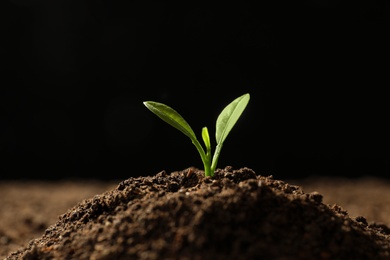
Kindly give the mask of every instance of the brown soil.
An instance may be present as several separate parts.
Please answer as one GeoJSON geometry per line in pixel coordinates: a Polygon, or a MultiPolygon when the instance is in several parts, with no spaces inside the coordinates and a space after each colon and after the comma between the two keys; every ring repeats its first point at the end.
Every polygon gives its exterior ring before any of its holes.
{"type": "MultiPolygon", "coordinates": [[[[346,196],[347,200],[364,198],[363,207],[355,207],[355,211],[358,215],[353,215],[342,208],[339,203],[328,204],[322,193],[316,192],[316,185],[328,186],[329,182],[313,180],[302,181],[302,186],[314,191],[306,194],[300,186],[256,174],[253,170],[246,168],[234,170],[230,167],[217,170],[215,178],[204,178],[202,171],[192,168],[168,174],[163,171],[153,176],[132,178],[115,185],[95,183],[94,190],[89,190],[92,186],[85,185],[86,194],[76,196],[86,197],[77,203],[68,199],[67,210],[62,212],[57,222],[48,223],[46,219],[53,220],[58,211],[46,212],[46,202],[59,206],[62,202],[52,189],[53,201],[49,201],[49,197],[41,197],[35,205],[27,204],[25,208],[17,208],[19,212],[12,211],[12,201],[2,205],[0,231],[0,242],[7,251],[0,251],[8,259],[260,259],[390,259],[390,245],[389,208],[383,204],[383,214],[372,214],[373,219],[367,219],[367,215],[360,215],[365,210],[371,209],[369,204],[382,205],[377,201],[367,201],[367,196],[357,197],[346,196]],[[30,243],[17,238],[24,232],[37,235],[30,243]],[[11,217],[18,221],[18,225],[12,225],[11,217]],[[25,213],[29,207],[33,212],[25,213]],[[41,210],[46,214],[38,214],[41,210]],[[14,249],[19,244],[20,249],[14,249]]],[[[344,189],[344,193],[355,194],[353,187],[359,187],[360,194],[364,194],[366,189],[370,190],[370,183],[377,186],[378,191],[388,183],[380,183],[367,179],[364,186],[348,181],[349,189],[344,189]]],[[[379,195],[386,203],[389,185],[379,195]]],[[[331,192],[338,189],[334,182],[329,187],[331,192]]],[[[7,194],[1,189],[1,203],[7,194]]],[[[8,196],[9,200],[22,198],[17,196],[8,196]]],[[[73,190],[67,189],[66,194],[71,195],[73,190]]],[[[43,186],[38,188],[44,190],[50,187],[43,186]]],[[[344,197],[340,191],[340,200],[344,197]]]]}

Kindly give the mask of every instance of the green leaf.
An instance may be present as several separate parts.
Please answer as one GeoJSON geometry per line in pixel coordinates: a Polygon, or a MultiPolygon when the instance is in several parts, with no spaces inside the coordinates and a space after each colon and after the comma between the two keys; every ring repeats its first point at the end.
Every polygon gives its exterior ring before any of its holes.
{"type": "Polygon", "coordinates": [[[203,127],[202,130],[202,138],[204,142],[206,149],[207,152],[211,151],[211,144],[209,135],[208,130],[208,128],[207,127],[203,127]]]}
{"type": "Polygon", "coordinates": [[[190,138],[193,141],[197,139],[195,134],[191,127],[190,126],[180,114],[170,107],[164,104],[158,102],[150,101],[146,101],[142,103],[149,109],[149,110],[155,114],[164,121],[180,131],[190,138]]]}
{"type": "Polygon", "coordinates": [[[216,123],[216,141],[218,145],[222,145],[226,138],[246,107],[248,103],[251,95],[247,93],[233,100],[230,104],[225,107],[218,117],[216,123]]]}
{"type": "MultiPolygon", "coordinates": [[[[197,139],[195,133],[189,125],[180,114],[170,107],[164,104],[152,101],[146,101],[142,103],[149,109],[149,110],[155,114],[164,121],[180,131],[190,138],[193,144],[194,144],[200,155],[203,163],[205,172],[205,176],[212,176],[210,161],[210,151],[208,151],[208,154],[205,153],[201,145],[197,139]]],[[[204,138],[204,129],[201,136],[204,138]]],[[[208,135],[207,128],[206,130],[208,135]]]]}

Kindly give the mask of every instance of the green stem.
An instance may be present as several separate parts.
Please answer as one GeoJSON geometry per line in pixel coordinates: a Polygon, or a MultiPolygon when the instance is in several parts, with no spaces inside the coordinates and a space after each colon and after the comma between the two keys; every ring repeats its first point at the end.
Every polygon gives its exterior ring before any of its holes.
{"type": "Polygon", "coordinates": [[[216,146],[216,150],[215,150],[211,166],[211,176],[214,176],[214,174],[218,161],[219,157],[222,147],[222,143],[216,146]]]}
{"type": "Polygon", "coordinates": [[[210,154],[208,157],[206,154],[203,149],[203,148],[200,143],[196,140],[193,140],[193,143],[197,149],[200,155],[204,166],[205,176],[213,176],[210,165],[211,158],[210,154]]]}

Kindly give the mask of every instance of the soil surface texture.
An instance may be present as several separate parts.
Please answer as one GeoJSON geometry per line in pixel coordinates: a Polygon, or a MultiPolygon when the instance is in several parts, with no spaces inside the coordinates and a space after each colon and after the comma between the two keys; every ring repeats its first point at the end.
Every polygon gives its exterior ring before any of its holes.
{"type": "MultiPolygon", "coordinates": [[[[19,248],[6,252],[5,259],[9,260],[14,259],[390,259],[390,229],[385,221],[389,215],[382,215],[384,222],[372,221],[361,215],[353,216],[337,203],[329,204],[324,202],[323,195],[316,191],[306,193],[301,186],[295,185],[267,176],[258,175],[250,168],[235,169],[227,167],[217,170],[214,177],[204,177],[204,172],[195,168],[169,173],[163,171],[153,176],[133,177],[115,184],[99,184],[89,198],[80,200],[61,214],[56,222],[47,227],[45,220],[32,218],[24,220],[20,225],[34,227],[35,233],[43,233],[19,248]]],[[[0,245],[16,245],[16,236],[0,225],[0,245]]],[[[14,233],[20,229],[13,226],[14,233]]],[[[4,218],[4,212],[0,217],[4,218]]]]}

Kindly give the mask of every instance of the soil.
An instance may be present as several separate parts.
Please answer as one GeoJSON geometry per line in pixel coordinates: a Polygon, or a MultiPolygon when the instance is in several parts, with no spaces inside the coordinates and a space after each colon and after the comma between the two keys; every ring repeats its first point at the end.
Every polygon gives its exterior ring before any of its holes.
{"type": "Polygon", "coordinates": [[[61,184],[32,183],[2,183],[0,189],[2,210],[0,214],[0,236],[1,254],[6,260],[17,259],[390,259],[389,182],[369,178],[347,182],[343,179],[323,179],[319,178],[288,182],[257,174],[250,168],[235,169],[228,167],[216,171],[215,178],[204,177],[201,170],[192,167],[181,171],[169,173],[164,171],[152,176],[134,177],[118,182],[65,183],[61,184]],[[322,187],[328,192],[326,196],[321,192],[322,187]],[[33,194],[39,193],[43,196],[34,198],[33,194]],[[33,193],[32,186],[36,189],[33,193]]]}

